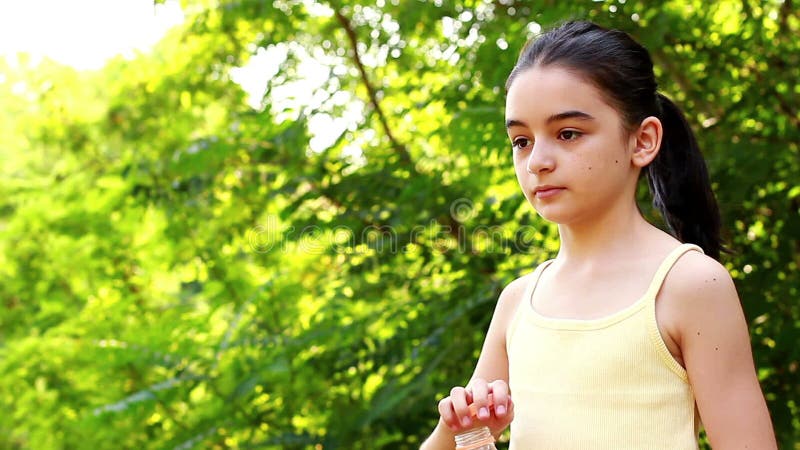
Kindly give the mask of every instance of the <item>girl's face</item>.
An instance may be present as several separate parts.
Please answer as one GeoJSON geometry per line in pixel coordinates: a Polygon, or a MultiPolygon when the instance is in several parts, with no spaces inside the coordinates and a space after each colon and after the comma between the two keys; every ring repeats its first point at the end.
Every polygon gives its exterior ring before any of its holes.
{"type": "Polygon", "coordinates": [[[525,196],[541,216],[550,221],[560,224],[573,224],[597,218],[623,202],[633,203],[639,169],[630,162],[635,142],[624,129],[620,114],[607,103],[599,90],[571,72],[555,66],[543,67],[535,66],[518,74],[508,90],[506,108],[507,132],[512,144],[516,175],[525,196]]]}

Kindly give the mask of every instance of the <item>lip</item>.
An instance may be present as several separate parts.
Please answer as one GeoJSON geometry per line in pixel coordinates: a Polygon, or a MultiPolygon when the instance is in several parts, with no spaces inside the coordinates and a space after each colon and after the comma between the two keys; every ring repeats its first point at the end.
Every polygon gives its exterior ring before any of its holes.
{"type": "Polygon", "coordinates": [[[534,196],[539,199],[548,198],[558,194],[566,188],[556,186],[544,185],[542,186],[537,186],[534,190],[534,196]]]}

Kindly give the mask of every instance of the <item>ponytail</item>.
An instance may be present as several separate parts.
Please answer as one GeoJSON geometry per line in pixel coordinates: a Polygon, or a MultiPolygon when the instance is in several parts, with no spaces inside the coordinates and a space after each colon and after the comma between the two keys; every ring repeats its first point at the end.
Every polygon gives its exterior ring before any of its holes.
{"type": "Polygon", "coordinates": [[[660,152],[647,168],[648,183],[653,197],[653,205],[661,211],[667,225],[680,241],[696,244],[710,257],[719,260],[721,251],[726,251],[722,245],[720,234],[720,215],[717,203],[710,185],[707,168],[692,131],[682,112],[670,99],[658,93],[659,118],[664,129],[660,152]]]}

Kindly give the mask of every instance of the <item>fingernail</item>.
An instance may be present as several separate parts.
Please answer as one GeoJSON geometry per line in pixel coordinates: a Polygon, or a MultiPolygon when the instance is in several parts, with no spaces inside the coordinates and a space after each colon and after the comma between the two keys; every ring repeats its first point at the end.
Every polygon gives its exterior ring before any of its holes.
{"type": "Polygon", "coordinates": [[[506,409],[504,405],[499,405],[496,407],[496,411],[497,415],[504,415],[506,411],[506,409]]]}
{"type": "Polygon", "coordinates": [[[489,413],[487,408],[485,407],[481,407],[478,414],[479,418],[483,419],[487,419],[489,417],[489,413]]]}
{"type": "Polygon", "coordinates": [[[461,422],[464,427],[467,427],[471,425],[471,421],[469,417],[463,417],[461,422]]]}

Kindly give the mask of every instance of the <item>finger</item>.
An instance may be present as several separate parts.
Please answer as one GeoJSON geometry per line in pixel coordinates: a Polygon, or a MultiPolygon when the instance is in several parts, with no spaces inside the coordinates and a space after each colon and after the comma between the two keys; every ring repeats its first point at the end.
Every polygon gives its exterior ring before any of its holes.
{"type": "Polygon", "coordinates": [[[504,417],[507,413],[509,409],[509,401],[510,399],[509,388],[506,382],[502,380],[496,380],[491,383],[490,387],[492,394],[494,406],[494,410],[497,417],[504,417]]]}
{"type": "Polygon", "coordinates": [[[461,426],[466,428],[472,426],[472,421],[469,415],[469,411],[467,401],[467,395],[465,389],[462,387],[454,387],[451,391],[450,399],[455,413],[461,426]]]}
{"type": "Polygon", "coordinates": [[[476,379],[471,383],[473,400],[470,406],[470,411],[471,415],[476,417],[480,420],[485,420],[489,418],[490,414],[488,408],[489,404],[488,400],[489,392],[489,387],[485,380],[480,379],[476,379]]]}
{"type": "Polygon", "coordinates": [[[451,430],[456,431],[460,430],[460,424],[452,405],[451,398],[449,397],[441,399],[438,405],[438,409],[442,420],[451,430]]]}

